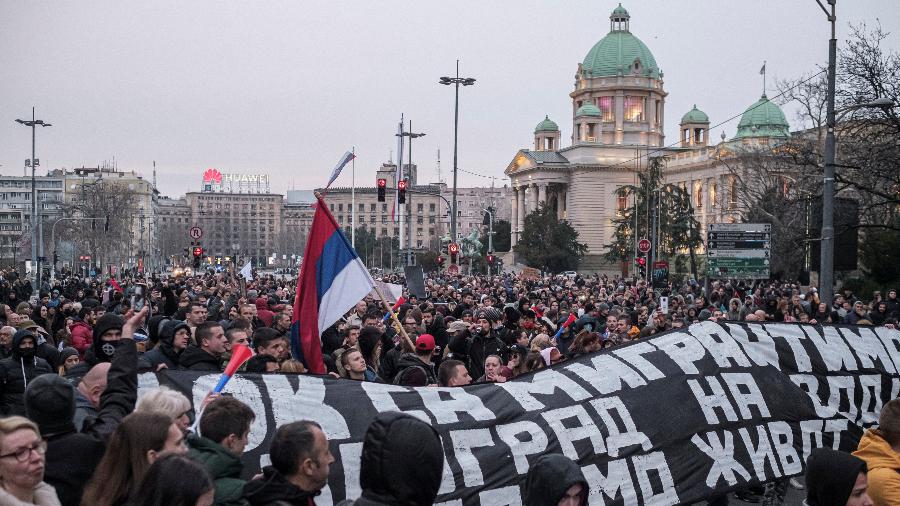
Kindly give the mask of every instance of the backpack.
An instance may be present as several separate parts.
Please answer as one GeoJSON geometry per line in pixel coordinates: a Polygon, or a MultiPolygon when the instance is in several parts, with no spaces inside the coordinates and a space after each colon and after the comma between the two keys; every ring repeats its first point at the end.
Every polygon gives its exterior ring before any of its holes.
{"type": "Polygon", "coordinates": [[[426,368],[422,366],[418,365],[411,365],[403,368],[395,375],[393,380],[393,384],[398,385],[402,385],[405,379],[408,378],[409,373],[415,370],[421,371],[424,375],[426,379],[426,384],[430,383],[434,383],[433,379],[429,374],[426,368]]]}

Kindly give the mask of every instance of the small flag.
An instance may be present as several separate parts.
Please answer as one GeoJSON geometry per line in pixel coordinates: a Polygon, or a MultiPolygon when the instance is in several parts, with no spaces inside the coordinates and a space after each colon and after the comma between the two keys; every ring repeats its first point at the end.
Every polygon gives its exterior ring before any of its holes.
{"type": "Polygon", "coordinates": [[[349,151],[347,151],[341,158],[335,167],[327,184],[325,188],[329,188],[331,185],[337,178],[340,175],[341,171],[345,165],[355,158],[355,154],[349,151]]]}
{"type": "Polygon", "coordinates": [[[405,301],[404,297],[399,297],[394,304],[391,309],[391,311],[386,313],[383,318],[382,322],[387,322],[390,318],[392,314],[397,311],[397,310],[405,301]]]}
{"type": "Polygon", "coordinates": [[[124,292],[123,291],[123,290],[119,284],[118,284],[114,278],[110,278],[110,283],[114,290],[120,293],[124,292]]]}
{"type": "Polygon", "coordinates": [[[765,61],[759,72],[760,75],[764,75],[766,72],[766,63],[765,61]]]}
{"type": "Polygon", "coordinates": [[[244,279],[248,280],[252,279],[252,270],[251,263],[249,260],[246,265],[239,271],[239,275],[241,275],[244,279]]]}
{"type": "Polygon", "coordinates": [[[248,346],[241,344],[234,344],[232,347],[232,353],[231,358],[213,391],[213,393],[221,393],[227,383],[237,370],[242,365],[253,356],[253,352],[248,346]]]}
{"type": "Polygon", "coordinates": [[[567,328],[576,320],[575,313],[570,313],[566,321],[561,325],[559,329],[554,336],[554,339],[560,337],[567,328]]]}
{"type": "Polygon", "coordinates": [[[354,250],[319,195],[312,225],[309,232],[297,286],[290,337],[292,355],[303,362],[312,374],[326,374],[322,353],[321,334],[337,321],[344,314],[372,290],[375,284],[367,269],[354,250]]]}

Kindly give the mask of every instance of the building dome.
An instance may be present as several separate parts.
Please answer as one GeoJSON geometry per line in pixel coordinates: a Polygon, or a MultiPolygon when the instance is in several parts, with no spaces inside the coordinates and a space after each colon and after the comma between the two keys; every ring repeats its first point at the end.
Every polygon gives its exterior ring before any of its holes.
{"type": "Polygon", "coordinates": [[[660,78],[660,72],[653,55],[644,43],[629,31],[630,14],[620,4],[610,15],[611,25],[611,31],[591,48],[582,64],[582,71],[585,77],[593,77],[627,75],[638,75],[656,78],[660,78]]]}
{"type": "Polygon", "coordinates": [[[534,133],[542,132],[555,132],[559,131],[559,127],[554,121],[550,120],[548,116],[545,116],[545,119],[540,122],[535,128],[534,133]]]}
{"type": "Polygon", "coordinates": [[[681,124],[696,123],[709,123],[709,119],[707,114],[697,108],[696,104],[694,104],[693,108],[684,115],[681,120],[681,124]]]}
{"type": "Polygon", "coordinates": [[[738,125],[736,138],[765,137],[790,137],[790,127],[780,107],[769,100],[764,93],[760,99],[744,112],[738,125]]]}
{"type": "Polygon", "coordinates": [[[576,117],[583,116],[601,116],[601,111],[597,106],[590,102],[585,102],[582,106],[577,109],[575,115],[576,117]]]}

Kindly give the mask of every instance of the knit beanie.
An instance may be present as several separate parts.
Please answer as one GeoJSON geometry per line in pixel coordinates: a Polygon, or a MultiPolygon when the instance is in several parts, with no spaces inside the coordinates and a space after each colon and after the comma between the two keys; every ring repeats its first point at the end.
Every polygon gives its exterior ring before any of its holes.
{"type": "Polygon", "coordinates": [[[808,489],[806,502],[808,506],[845,506],[850,496],[859,473],[867,473],[867,467],[865,461],[851,454],[826,448],[819,448],[812,451],[807,461],[806,484],[808,489]]]}
{"type": "Polygon", "coordinates": [[[28,384],[24,396],[24,401],[27,417],[36,423],[40,430],[41,436],[45,438],[53,435],[75,431],[73,420],[75,411],[74,388],[68,381],[55,374],[44,374],[37,377],[28,384]]]}
{"type": "Polygon", "coordinates": [[[106,313],[97,321],[93,329],[93,338],[92,349],[95,359],[99,361],[111,361],[115,353],[115,349],[119,343],[117,342],[103,342],[100,337],[106,332],[110,330],[122,330],[124,323],[124,319],[119,315],[112,313],[106,313]]]}

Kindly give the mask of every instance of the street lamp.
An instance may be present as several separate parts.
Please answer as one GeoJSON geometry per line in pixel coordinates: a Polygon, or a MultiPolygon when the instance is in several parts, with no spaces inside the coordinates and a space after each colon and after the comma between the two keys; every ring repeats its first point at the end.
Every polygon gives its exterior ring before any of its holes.
{"type": "MultiPolygon", "coordinates": [[[[407,168],[405,175],[405,179],[411,184],[410,172],[412,167],[412,140],[418,138],[425,136],[425,133],[412,133],[412,123],[410,120],[409,125],[410,131],[394,134],[399,137],[409,137],[407,168]]],[[[407,265],[412,267],[412,232],[413,228],[412,223],[412,215],[411,196],[407,187],[406,207],[409,211],[409,216],[407,222],[407,265]]]]}
{"type": "Polygon", "coordinates": [[[32,120],[15,119],[16,122],[32,129],[32,155],[30,160],[26,161],[26,166],[30,165],[32,169],[31,188],[32,205],[31,222],[31,255],[32,265],[35,269],[33,293],[39,293],[40,283],[40,267],[37,255],[37,239],[36,235],[37,229],[36,223],[37,205],[36,185],[35,172],[39,162],[35,155],[36,126],[46,127],[53,126],[49,123],[46,123],[42,120],[35,119],[35,109],[33,106],[32,111],[32,120]]]}
{"type": "Polygon", "coordinates": [[[473,78],[459,78],[459,60],[456,61],[456,77],[441,77],[439,83],[443,85],[455,85],[454,135],[453,166],[453,181],[451,215],[451,241],[455,243],[457,240],[457,193],[458,149],[458,117],[459,85],[467,86],[474,85],[476,80],[473,78]]]}

